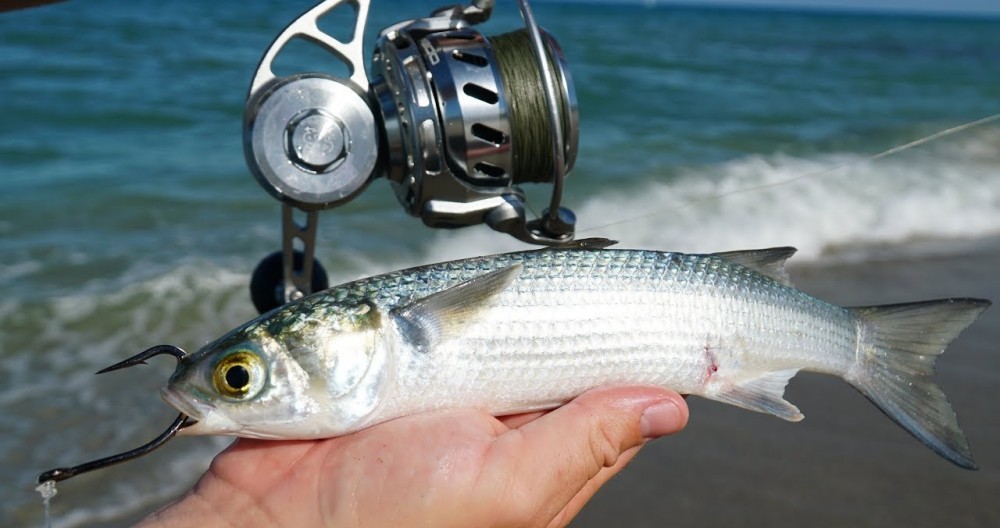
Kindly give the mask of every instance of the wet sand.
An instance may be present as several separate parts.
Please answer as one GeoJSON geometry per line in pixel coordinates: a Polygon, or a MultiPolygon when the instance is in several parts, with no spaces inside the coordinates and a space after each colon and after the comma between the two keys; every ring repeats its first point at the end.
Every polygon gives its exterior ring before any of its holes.
{"type": "MultiPolygon", "coordinates": [[[[937,363],[937,379],[954,407],[981,469],[969,472],[949,464],[898,427],[850,386],[836,378],[804,373],[793,379],[785,396],[807,416],[802,422],[793,423],[697,398],[690,398],[691,418],[688,428],[677,436],[655,441],[620,475],[606,486],[571,526],[690,527],[722,526],[733,527],[794,526],[827,527],[1000,527],[1000,367],[1000,307],[994,306],[957,340],[937,363]]],[[[946,297],[983,297],[1000,303],[1000,240],[987,240],[965,249],[963,256],[904,258],[885,257],[876,262],[789,268],[794,282],[805,291],[841,305],[883,304],[946,297]]]]}

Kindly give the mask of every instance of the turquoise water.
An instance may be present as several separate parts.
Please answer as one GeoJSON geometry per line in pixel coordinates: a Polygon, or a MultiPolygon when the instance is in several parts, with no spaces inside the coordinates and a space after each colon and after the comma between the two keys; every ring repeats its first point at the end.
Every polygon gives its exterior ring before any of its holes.
{"type": "MultiPolygon", "coordinates": [[[[246,289],[249,273],[262,256],[278,248],[278,206],[251,178],[244,165],[241,141],[242,107],[251,73],[270,40],[310,1],[116,2],[74,2],[0,15],[0,256],[0,461],[5,468],[0,526],[40,521],[41,502],[30,486],[38,472],[136,446],[157,434],[173,415],[155,394],[171,367],[162,363],[96,378],[90,373],[150,345],[168,341],[191,350],[254,314],[246,289]]],[[[610,236],[630,246],[701,252],[773,245],[797,245],[801,262],[853,258],[919,241],[947,251],[945,242],[1000,235],[1000,125],[984,125],[878,161],[869,156],[935,132],[1000,112],[1000,19],[871,16],[738,10],[538,3],[535,14],[565,49],[581,102],[580,155],[567,184],[567,204],[579,213],[581,236],[610,236]]],[[[520,248],[521,244],[483,228],[433,232],[401,211],[386,182],[377,181],[357,201],[323,214],[318,252],[335,282],[425,261],[520,248]]],[[[52,505],[57,526],[116,525],[148,511],[188,486],[224,441],[185,438],[142,460],[65,483],[52,505]]],[[[375,0],[369,30],[428,13],[437,3],[375,0]]],[[[487,33],[501,33],[519,23],[515,7],[503,1],[487,33]]],[[[288,69],[325,65],[309,54],[288,63],[288,69]]]]}

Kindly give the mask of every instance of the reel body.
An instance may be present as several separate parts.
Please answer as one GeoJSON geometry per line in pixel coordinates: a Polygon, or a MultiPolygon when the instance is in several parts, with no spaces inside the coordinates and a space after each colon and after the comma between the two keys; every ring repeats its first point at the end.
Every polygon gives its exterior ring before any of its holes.
{"type": "Polygon", "coordinates": [[[437,10],[428,17],[400,22],[382,30],[375,44],[369,81],[362,61],[362,37],[371,0],[325,0],[289,25],[265,53],[251,84],[244,117],[244,150],[250,171],[266,191],[283,203],[282,282],[274,285],[275,255],[270,256],[267,273],[258,266],[251,287],[257,308],[262,312],[316,290],[313,253],[318,212],[351,201],[374,179],[385,175],[404,209],[430,227],[449,228],[483,224],[529,243],[548,245],[572,240],[575,221],[574,213],[560,206],[563,180],[575,161],[578,138],[578,114],[573,86],[564,56],[554,38],[539,29],[526,0],[519,1],[526,29],[487,38],[473,26],[489,19],[494,2],[482,0],[437,10]],[[302,39],[326,50],[349,67],[348,79],[314,71],[278,78],[271,68],[280,51],[293,39],[302,39]],[[345,43],[319,30],[318,19],[341,7],[354,10],[356,16],[352,39],[345,43]],[[538,219],[528,220],[523,183],[550,183],[554,188],[549,206],[538,219]],[[294,220],[295,209],[305,211],[305,224],[294,220]],[[296,244],[305,250],[296,257],[296,244]]]}

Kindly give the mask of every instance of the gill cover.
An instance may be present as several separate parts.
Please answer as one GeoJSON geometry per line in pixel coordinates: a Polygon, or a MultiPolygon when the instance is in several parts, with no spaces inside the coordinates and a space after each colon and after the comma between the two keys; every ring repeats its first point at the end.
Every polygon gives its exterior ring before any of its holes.
{"type": "Polygon", "coordinates": [[[320,295],[306,298],[259,317],[198,351],[175,372],[162,394],[167,402],[199,422],[184,430],[184,434],[219,434],[258,438],[300,439],[336,436],[360,429],[364,420],[381,402],[384,382],[389,371],[388,350],[381,326],[382,318],[376,307],[368,303],[346,304],[338,302],[330,295],[320,295]]]}

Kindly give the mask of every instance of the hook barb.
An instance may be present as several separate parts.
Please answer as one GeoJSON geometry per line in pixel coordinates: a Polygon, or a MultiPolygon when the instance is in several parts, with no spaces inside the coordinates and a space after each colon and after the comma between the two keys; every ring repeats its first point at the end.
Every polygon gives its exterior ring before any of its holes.
{"type": "Polygon", "coordinates": [[[139,364],[146,364],[146,360],[157,355],[166,354],[175,356],[180,363],[187,356],[183,349],[172,345],[157,345],[135,355],[127,359],[105,368],[95,374],[100,374],[117,370],[133,366],[139,364]]]}

